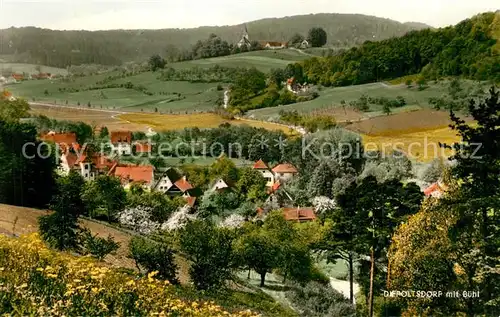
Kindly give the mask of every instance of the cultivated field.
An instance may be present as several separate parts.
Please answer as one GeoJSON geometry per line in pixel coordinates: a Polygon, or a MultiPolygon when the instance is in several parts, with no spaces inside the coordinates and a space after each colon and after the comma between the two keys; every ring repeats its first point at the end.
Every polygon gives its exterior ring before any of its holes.
{"type": "Polygon", "coordinates": [[[4,63],[0,62],[0,74],[7,72],[34,74],[39,74],[37,67],[40,67],[40,72],[45,73],[64,75],[67,75],[67,70],[62,68],[58,68],[46,66],[39,66],[34,64],[12,63],[4,63]]]}
{"type": "Polygon", "coordinates": [[[446,127],[442,128],[430,129],[425,131],[396,133],[377,136],[369,135],[362,135],[363,142],[365,146],[365,150],[379,150],[389,155],[394,150],[398,150],[403,152],[411,159],[421,162],[429,162],[436,158],[449,157],[452,152],[439,146],[441,142],[449,145],[461,141],[456,132],[446,127]]]}
{"type": "MultiPolygon", "coordinates": [[[[316,110],[335,107],[341,107],[341,100],[348,102],[357,100],[364,94],[369,97],[385,97],[390,99],[394,99],[398,96],[404,97],[408,105],[400,108],[392,108],[393,112],[400,112],[411,111],[417,109],[429,107],[428,101],[430,97],[440,97],[447,89],[447,84],[442,83],[431,85],[428,89],[421,91],[415,88],[408,89],[405,85],[391,85],[383,83],[372,83],[363,85],[328,88],[323,89],[319,92],[320,96],[313,100],[306,102],[289,105],[270,108],[257,109],[249,112],[249,114],[258,119],[266,120],[271,117],[277,116],[281,110],[285,110],[289,111],[296,110],[301,113],[309,113],[316,110]]],[[[383,115],[382,106],[376,105],[371,105],[371,111],[362,114],[367,117],[370,117],[383,115]]]]}

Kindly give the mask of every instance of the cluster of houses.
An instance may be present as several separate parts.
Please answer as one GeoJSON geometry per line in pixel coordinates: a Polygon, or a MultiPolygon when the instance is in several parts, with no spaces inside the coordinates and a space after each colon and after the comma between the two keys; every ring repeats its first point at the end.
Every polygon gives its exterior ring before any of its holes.
{"type": "Polygon", "coordinates": [[[295,94],[306,93],[307,93],[310,88],[310,85],[306,83],[302,84],[301,84],[297,81],[295,77],[294,77],[287,79],[286,86],[287,90],[295,94]]]}
{"type": "Polygon", "coordinates": [[[12,73],[9,77],[0,76],[0,84],[9,84],[21,82],[27,80],[34,80],[53,79],[58,78],[60,75],[48,73],[26,74],[12,73]]]}
{"type": "MultiPolygon", "coordinates": [[[[61,152],[58,172],[62,175],[67,175],[71,171],[75,171],[87,181],[95,180],[99,175],[115,176],[120,179],[123,187],[127,190],[133,185],[138,185],[149,191],[158,191],[170,196],[180,196],[185,198],[187,204],[193,207],[202,194],[199,189],[192,186],[186,177],[182,175],[174,168],[160,168],[156,169],[150,165],[137,165],[121,163],[115,158],[124,155],[129,155],[134,151],[138,153],[150,153],[152,148],[148,142],[132,142],[132,133],[128,131],[114,131],[110,133],[111,156],[106,156],[101,153],[93,153],[80,145],[77,141],[76,133],[57,133],[53,131],[41,136],[42,140],[57,144],[61,152]]],[[[268,200],[272,201],[283,183],[295,177],[298,173],[297,169],[291,164],[279,164],[271,168],[264,161],[260,160],[253,165],[253,169],[259,172],[265,178],[269,196],[268,200]]],[[[291,221],[310,221],[316,219],[312,208],[294,208],[291,199],[289,204],[282,206],[285,217],[291,221]]],[[[208,191],[228,191],[233,190],[233,185],[222,179],[218,179],[208,191]]],[[[262,217],[266,212],[259,208],[258,213],[262,217]]]]}
{"type": "MultiPolygon", "coordinates": [[[[267,49],[284,49],[289,47],[289,43],[287,42],[273,41],[258,41],[262,48],[267,49]]],[[[237,44],[238,47],[241,48],[245,46],[249,49],[251,47],[251,43],[247,29],[246,25],[245,25],[242,37],[238,43],[237,44]]],[[[308,41],[307,40],[303,40],[300,44],[299,42],[298,48],[304,49],[309,47],[310,46],[308,41]]]]}

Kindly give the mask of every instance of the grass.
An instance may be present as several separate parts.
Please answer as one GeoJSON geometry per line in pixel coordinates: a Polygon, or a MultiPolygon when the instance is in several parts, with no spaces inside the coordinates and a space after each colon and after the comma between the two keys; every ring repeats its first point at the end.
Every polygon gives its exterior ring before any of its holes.
{"type": "Polygon", "coordinates": [[[221,66],[230,67],[254,67],[264,72],[268,72],[274,68],[284,68],[287,64],[307,59],[311,57],[296,50],[288,49],[284,49],[282,50],[266,50],[256,51],[215,58],[203,59],[169,64],[168,66],[178,69],[190,68],[195,66],[203,68],[208,68],[217,64],[221,66]]]}
{"type": "Polygon", "coordinates": [[[7,71],[17,73],[39,74],[39,72],[37,69],[38,66],[40,67],[40,72],[45,73],[64,75],[67,75],[67,70],[62,68],[58,68],[46,66],[43,66],[32,64],[14,63],[0,63],[0,74],[7,71]]]}

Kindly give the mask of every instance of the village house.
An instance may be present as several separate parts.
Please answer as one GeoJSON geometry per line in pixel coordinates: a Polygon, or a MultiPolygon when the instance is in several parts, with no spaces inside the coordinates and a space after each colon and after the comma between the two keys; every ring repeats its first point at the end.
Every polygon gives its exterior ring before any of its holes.
{"type": "Polygon", "coordinates": [[[133,184],[137,184],[141,186],[146,190],[151,190],[154,185],[154,167],[150,165],[114,165],[107,174],[112,175],[119,178],[121,181],[123,186],[127,191],[133,184]]]}
{"type": "Polygon", "coordinates": [[[261,172],[263,176],[266,180],[266,187],[271,188],[274,186],[279,186],[280,182],[285,182],[291,179],[298,174],[298,170],[291,164],[287,163],[281,164],[276,165],[272,170],[263,160],[259,160],[253,165],[253,169],[261,172]]]}
{"type": "Polygon", "coordinates": [[[253,165],[253,169],[256,170],[262,174],[262,175],[266,180],[266,187],[271,187],[274,185],[275,181],[275,176],[274,174],[267,164],[261,160],[259,160],[253,165]]]}
{"type": "Polygon", "coordinates": [[[23,74],[19,74],[13,73],[11,76],[11,80],[15,83],[21,81],[23,81],[25,79],[23,74]]]}
{"type": "Polygon", "coordinates": [[[131,155],[132,153],[132,132],[128,131],[112,131],[110,137],[111,143],[113,147],[112,148],[112,152],[117,154],[118,155],[131,155]]]}
{"type": "Polygon", "coordinates": [[[224,179],[221,178],[217,180],[212,187],[211,186],[210,192],[222,192],[230,190],[231,190],[232,185],[231,187],[224,179]]]}
{"type": "MultiPolygon", "coordinates": [[[[308,222],[313,221],[317,218],[313,207],[287,207],[281,209],[283,215],[285,220],[293,222],[308,222]]],[[[257,218],[264,218],[268,213],[261,208],[257,208],[257,218]]]]}
{"type": "Polygon", "coordinates": [[[147,142],[135,142],[134,145],[134,149],[136,154],[150,154],[152,151],[152,147],[151,143],[147,142]]]}
{"type": "Polygon", "coordinates": [[[276,181],[281,181],[285,182],[291,179],[296,175],[298,174],[298,170],[293,165],[288,163],[283,163],[285,164],[279,164],[275,166],[272,170],[275,176],[276,181]]]}
{"type": "Polygon", "coordinates": [[[309,48],[310,45],[309,41],[308,41],[305,39],[300,43],[298,48],[303,49],[309,48]]]}
{"type": "Polygon", "coordinates": [[[306,83],[302,85],[299,83],[297,81],[294,77],[287,79],[286,86],[287,90],[295,94],[304,93],[306,93],[309,89],[310,88],[308,84],[306,83]]]}
{"type": "Polygon", "coordinates": [[[268,41],[260,41],[260,45],[265,49],[284,49],[288,47],[288,42],[284,42],[268,41]]]}
{"type": "Polygon", "coordinates": [[[61,156],[61,160],[60,164],[58,168],[59,173],[63,175],[68,175],[70,171],[74,170],[79,174],[87,181],[95,180],[96,176],[107,174],[109,170],[113,168],[116,163],[101,155],[97,154],[91,155],[74,153],[68,149],[61,156]]]}
{"type": "Polygon", "coordinates": [[[440,180],[437,182],[432,184],[424,190],[424,194],[428,197],[441,198],[446,191],[448,187],[440,180]]]}
{"type": "Polygon", "coordinates": [[[187,180],[185,176],[181,176],[174,168],[168,168],[164,170],[158,178],[158,180],[154,186],[155,190],[165,193],[165,194],[174,196],[179,195],[186,197],[193,196],[192,193],[193,187],[187,180]]]}

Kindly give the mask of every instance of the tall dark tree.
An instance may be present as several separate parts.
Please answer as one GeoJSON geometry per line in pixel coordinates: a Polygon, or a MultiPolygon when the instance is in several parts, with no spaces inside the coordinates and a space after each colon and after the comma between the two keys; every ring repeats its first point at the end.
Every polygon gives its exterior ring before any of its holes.
{"type": "Polygon", "coordinates": [[[78,218],[83,212],[83,203],[81,198],[81,194],[84,184],[83,178],[77,173],[72,171],[68,176],[60,177],[57,181],[57,191],[53,197],[50,207],[53,213],[39,218],[39,228],[42,238],[53,247],[60,250],[78,249],[78,237],[79,231],[78,218]]]}
{"type": "Polygon", "coordinates": [[[470,258],[469,262],[463,265],[469,282],[467,287],[472,290],[481,290],[481,300],[469,300],[467,304],[467,315],[499,313],[492,308],[499,303],[495,301],[500,294],[500,275],[490,269],[500,266],[500,230],[498,224],[500,220],[500,178],[500,129],[500,103],[498,90],[492,87],[490,91],[490,95],[485,101],[478,104],[472,100],[469,105],[469,112],[475,120],[476,124],[471,126],[451,111],[452,128],[458,132],[462,139],[462,143],[453,145],[456,154],[451,158],[457,162],[451,169],[451,177],[458,180],[458,184],[443,201],[447,208],[454,210],[458,219],[457,223],[451,229],[449,233],[454,249],[463,259],[470,258]]]}
{"type": "Polygon", "coordinates": [[[311,46],[316,47],[320,47],[324,46],[327,42],[327,34],[325,30],[322,28],[317,27],[310,29],[308,35],[308,40],[311,46]]]}
{"type": "Polygon", "coordinates": [[[166,63],[166,62],[160,55],[156,54],[156,55],[151,56],[148,63],[151,70],[152,71],[154,72],[158,70],[158,69],[162,69],[165,67],[166,63]]]}
{"type": "Polygon", "coordinates": [[[45,208],[50,201],[54,187],[55,153],[55,148],[47,144],[41,144],[36,138],[37,132],[34,126],[15,122],[6,122],[0,120],[0,203],[45,208]]]}

